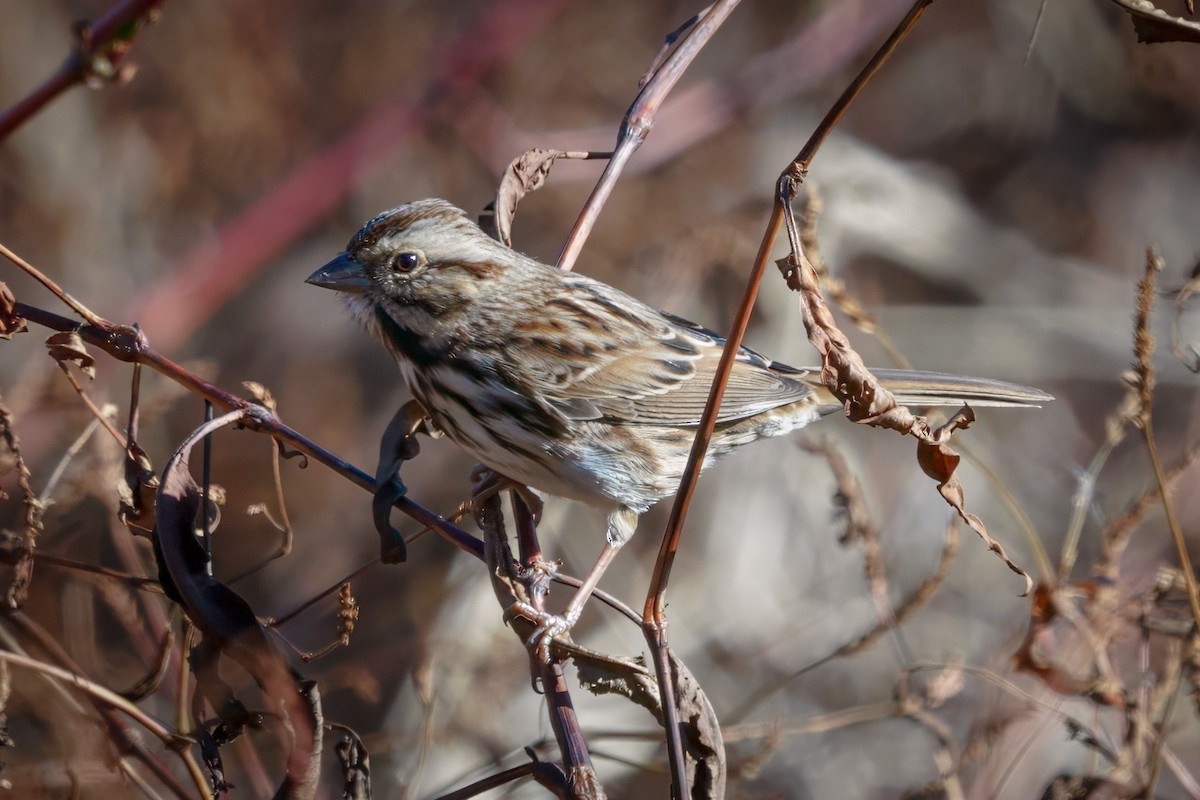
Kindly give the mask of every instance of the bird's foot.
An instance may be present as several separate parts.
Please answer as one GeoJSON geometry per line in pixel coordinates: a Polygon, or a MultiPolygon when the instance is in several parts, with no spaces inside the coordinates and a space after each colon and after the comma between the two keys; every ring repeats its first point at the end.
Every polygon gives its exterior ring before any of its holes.
{"type": "Polygon", "coordinates": [[[565,638],[569,641],[569,633],[578,620],[579,614],[569,612],[565,615],[558,615],[538,609],[529,603],[518,601],[509,606],[505,616],[510,620],[514,616],[521,616],[534,623],[536,627],[534,631],[526,640],[526,645],[537,657],[541,663],[551,663],[551,648],[555,639],[565,638]]]}

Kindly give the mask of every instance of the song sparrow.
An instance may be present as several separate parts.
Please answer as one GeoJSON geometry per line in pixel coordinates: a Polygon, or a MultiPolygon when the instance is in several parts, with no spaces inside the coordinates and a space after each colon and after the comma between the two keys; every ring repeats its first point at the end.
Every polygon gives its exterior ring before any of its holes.
{"type": "MultiPolygon", "coordinates": [[[[353,236],[346,250],[306,280],[342,293],[354,316],[392,353],[412,394],[440,430],[484,464],[507,477],[554,495],[577,499],[608,510],[607,546],[561,618],[545,615],[540,630],[552,636],[569,630],[616,551],[634,532],[639,514],[677,489],[724,341],[717,333],[646,304],[602,282],[540,263],[493,240],[459,209],[440,199],[405,204],[375,217],[353,236]]],[[[734,365],[704,466],[741,445],[796,429],[842,407],[809,370],[791,368],[743,348],[734,365]]],[[[1040,390],[989,380],[932,373],[878,370],[875,374],[906,405],[1033,405],[1051,398],[1040,390]]]]}

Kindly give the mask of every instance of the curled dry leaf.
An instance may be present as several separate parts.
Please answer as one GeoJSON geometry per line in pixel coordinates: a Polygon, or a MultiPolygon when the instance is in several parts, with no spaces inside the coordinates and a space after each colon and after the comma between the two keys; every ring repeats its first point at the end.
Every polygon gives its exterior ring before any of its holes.
{"type": "Polygon", "coordinates": [[[1147,0],[1111,0],[1129,14],[1140,43],[1151,44],[1171,42],[1185,42],[1200,43],[1200,24],[1168,13],[1147,0]]]}
{"type": "Polygon", "coordinates": [[[145,451],[134,441],[130,440],[126,449],[123,478],[117,484],[119,503],[118,516],[121,522],[129,528],[134,535],[148,536],[153,529],[153,515],[154,503],[159,484],[159,480],[145,451]]]}
{"type": "MultiPolygon", "coordinates": [[[[220,427],[241,421],[245,413],[239,410],[205,423],[185,440],[166,463],[156,501],[156,554],[159,558],[164,590],[171,584],[171,597],[177,601],[204,638],[198,649],[230,658],[250,674],[269,701],[285,730],[286,774],[279,796],[314,798],[319,777],[320,721],[315,691],[300,682],[276,644],[258,620],[251,606],[238,594],[207,572],[207,557],[195,534],[195,520],[202,501],[200,489],[186,466],[194,444],[220,427]]],[[[208,698],[231,696],[226,693],[207,693],[208,698]]],[[[214,702],[214,708],[220,710],[222,702],[214,702]]],[[[215,675],[215,668],[202,671],[215,675]]]]}
{"type": "Polygon", "coordinates": [[[678,713],[687,748],[689,779],[693,799],[710,798],[717,800],[726,796],[727,760],[719,723],[716,714],[703,689],[683,661],[671,653],[671,662],[677,696],[678,713]]]}
{"type": "MultiPolygon", "coordinates": [[[[715,712],[702,688],[683,662],[672,653],[672,665],[676,690],[676,703],[687,750],[693,798],[719,798],[725,796],[727,764],[723,740],[715,712]]],[[[572,652],[581,685],[595,695],[614,694],[623,696],[646,709],[662,724],[662,712],[656,676],[642,658],[615,657],[576,648],[572,652]]]]}
{"type": "Polygon", "coordinates": [[[1026,571],[1010,559],[1002,545],[990,536],[981,518],[965,510],[965,492],[955,472],[961,457],[946,444],[953,433],[960,428],[965,429],[975,420],[974,412],[966,404],[942,426],[918,441],[918,462],[924,472],[938,482],[938,492],[958,515],[1011,570],[1025,579],[1025,586],[1021,596],[1027,596],[1033,588],[1033,581],[1026,571]]]}
{"type": "MultiPolygon", "coordinates": [[[[981,519],[965,510],[963,488],[954,473],[960,457],[945,444],[956,429],[967,427],[974,419],[973,412],[965,406],[937,431],[930,431],[928,422],[897,403],[893,395],[872,375],[837,324],[822,296],[815,271],[800,247],[798,236],[793,239],[794,253],[776,262],[789,287],[801,295],[800,308],[808,339],[822,356],[821,381],[844,403],[847,416],[853,421],[912,435],[918,439],[918,461],[922,469],[938,483],[938,490],[942,497],[1012,571],[1025,578],[1025,595],[1032,589],[1032,578],[1008,557],[1002,546],[990,537],[981,519]]],[[[794,220],[788,207],[789,229],[794,229],[794,220]]]]}
{"type": "Polygon", "coordinates": [[[494,205],[494,220],[496,239],[511,247],[511,228],[518,204],[522,198],[543,186],[555,161],[560,158],[579,159],[590,158],[590,153],[534,148],[524,153],[510,163],[500,181],[494,205]]]}
{"type": "Polygon", "coordinates": [[[612,694],[623,696],[646,709],[661,723],[662,719],[661,705],[655,675],[647,666],[643,657],[625,657],[611,656],[591,651],[572,653],[581,686],[597,696],[612,694]]]}
{"type": "Polygon", "coordinates": [[[349,800],[370,800],[371,796],[369,752],[357,733],[349,727],[340,724],[326,723],[327,729],[341,731],[342,737],[334,748],[343,774],[343,797],[349,800]]]}
{"type": "Polygon", "coordinates": [[[15,308],[16,301],[14,295],[5,283],[0,282],[0,338],[10,339],[13,333],[25,332],[27,328],[24,318],[17,314],[15,308]]]}
{"type": "Polygon", "coordinates": [[[962,409],[956,412],[946,423],[931,434],[929,438],[918,441],[918,462],[924,473],[940,484],[947,482],[952,478],[961,458],[955,451],[946,444],[957,429],[965,429],[975,421],[974,411],[965,404],[962,409]]]}
{"type": "Polygon", "coordinates": [[[389,423],[381,439],[375,479],[376,487],[372,503],[372,517],[380,539],[381,561],[386,564],[403,563],[408,555],[403,534],[390,523],[391,510],[395,503],[408,492],[400,476],[400,470],[404,462],[414,458],[420,453],[420,446],[416,436],[418,432],[428,432],[425,412],[416,400],[407,402],[398,410],[389,423]]]}
{"type": "Polygon", "coordinates": [[[77,331],[66,331],[53,334],[46,341],[49,355],[57,361],[64,370],[68,362],[75,362],[80,370],[90,378],[95,378],[94,358],[88,351],[81,337],[77,331]]]}
{"type": "Polygon", "coordinates": [[[844,405],[847,417],[855,422],[893,430],[922,439],[929,435],[928,422],[897,403],[894,397],[870,372],[845,335],[837,326],[832,313],[823,299],[815,271],[803,252],[797,262],[795,253],[775,262],[789,288],[801,294],[800,310],[809,341],[821,355],[822,363],[820,374],[822,382],[844,405]]]}

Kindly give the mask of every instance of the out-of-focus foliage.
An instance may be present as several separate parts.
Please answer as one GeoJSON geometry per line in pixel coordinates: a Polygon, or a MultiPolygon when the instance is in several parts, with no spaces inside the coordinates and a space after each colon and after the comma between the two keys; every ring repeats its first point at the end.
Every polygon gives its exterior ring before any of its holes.
{"type": "MultiPolygon", "coordinates": [[[[128,86],[69,92],[0,145],[0,239],[107,319],[139,323],[162,352],[231,389],[250,379],[268,387],[284,420],[357,465],[371,467],[385,423],[407,397],[395,368],[327,293],[302,284],[371,215],[401,202],[433,195],[481,211],[509,161],[530,147],[608,150],[642,73],[667,32],[700,8],[684,3],[442,2],[167,1],[157,23],[141,31],[130,57],[140,68],[128,86]]],[[[1129,21],[1113,3],[1050,0],[1027,64],[1036,1],[937,2],[837,129],[809,173],[825,201],[817,235],[827,262],[916,368],[1008,379],[1045,388],[1059,399],[1038,411],[985,410],[956,440],[1000,476],[1056,564],[1076,492],[1124,390],[1120,376],[1131,361],[1133,291],[1151,242],[1163,256],[1162,290],[1184,285],[1200,253],[1200,51],[1190,44],[1139,45],[1129,21]]],[[[1014,653],[1029,655],[1030,602],[1016,577],[966,536],[940,590],[873,647],[791,676],[874,627],[884,600],[898,607],[936,570],[950,513],[900,438],[828,418],[822,425],[860,482],[888,577],[884,592],[871,590],[859,544],[841,544],[828,465],[785,439],[748,447],[702,479],[669,594],[672,639],[722,719],[736,796],[895,797],[939,778],[931,729],[895,714],[809,734],[812,719],[891,700],[905,668],[961,662],[1007,676],[1044,703],[1034,707],[971,672],[950,692],[924,691],[962,760],[961,781],[969,797],[1036,797],[1057,774],[1100,773],[1107,765],[1047,707],[1082,721],[1110,749],[1125,735],[1121,713],[1009,666],[1014,653]]],[[[776,177],[907,4],[893,0],[744,3],[672,94],[593,233],[576,269],[717,330],[726,327],[765,223],[776,177]]],[[[519,641],[505,628],[481,565],[426,535],[401,566],[375,567],[352,583],[358,616],[348,645],[298,669],[319,681],[327,719],[353,726],[370,752],[376,797],[424,797],[523,759],[522,747],[552,738],[519,641]]],[[[282,462],[295,550],[234,586],[261,616],[280,616],[377,554],[369,496],[322,469],[282,462]]],[[[92,679],[118,689],[136,684],[155,665],[164,598],[38,564],[25,612],[53,635],[92,679]]],[[[140,796],[116,779],[104,732],[38,677],[14,671],[7,713],[16,747],[0,752],[18,796],[140,796]]],[[[116,515],[123,454],[99,433],[70,456],[45,513],[41,550],[127,570],[135,548],[116,515]]],[[[91,420],[34,331],[0,343],[0,392],[12,413],[38,493],[91,420]]],[[[228,494],[215,544],[217,576],[228,578],[275,551],[280,535],[251,504],[274,504],[269,440],[227,430],[216,437],[212,474],[228,494]]],[[[104,12],[101,0],[0,0],[0,108],[29,93],[69,52],[71,21],[104,12]]],[[[574,691],[600,774],[613,797],[665,797],[659,733],[641,708],[574,691]]],[[[601,164],[565,160],[516,213],[513,246],[552,262],[601,164]]],[[[1100,554],[1099,533],[1154,484],[1143,445],[1133,434],[1116,448],[1087,503],[1074,579],[1088,578],[1100,554]]],[[[1157,506],[1124,549],[1107,621],[1131,624],[1160,567],[1179,564],[1157,506]]],[[[1200,435],[1196,377],[1161,347],[1154,419],[1163,460],[1171,462],[1200,435]]],[[[152,375],[142,385],[140,443],[157,469],[202,415],[199,401],[152,375]]],[[[404,474],[413,499],[447,514],[467,495],[471,462],[447,440],[428,441],[404,474]]],[[[769,275],[746,343],[789,364],[812,363],[793,295],[769,275]]],[[[540,530],[549,556],[582,574],[604,541],[600,514],[550,498],[540,530]]],[[[1048,580],[1018,522],[977,467],[962,465],[969,506],[1035,579],[1048,580]]],[[[666,509],[654,509],[603,585],[639,609],[666,509]]],[[[605,652],[635,653],[645,646],[637,628],[590,607],[575,639],[605,652]]],[[[1183,771],[1200,775],[1197,704],[1180,690],[1166,743],[1183,771]]],[[[281,628],[299,649],[317,651],[338,635],[337,600],[331,597],[281,628]]],[[[1037,645],[1087,678],[1093,662],[1074,628],[1055,634],[1040,615],[1037,645]]],[[[129,367],[100,357],[88,392],[127,411],[129,367]]],[[[244,768],[236,745],[225,751],[236,797],[258,796],[270,782],[244,768]]],[[[1141,677],[1133,627],[1111,665],[1135,694],[1141,677]]],[[[63,312],[37,285],[8,268],[0,272],[18,300],[63,312]]],[[[1194,555],[1200,497],[1183,490],[1173,500],[1194,555]]],[[[0,527],[19,532],[23,511],[8,472],[0,527]]],[[[869,365],[892,366],[883,346],[846,325],[869,365]]],[[[175,720],[172,687],[141,703],[160,719],[175,720]]],[[[1156,797],[1188,797],[1173,769],[1163,767],[1156,797]]],[[[278,772],[270,733],[252,733],[272,777],[278,772]]],[[[1164,301],[1151,324],[1165,344],[1171,309],[1164,301]]],[[[325,774],[330,793],[341,785],[330,745],[325,774]]],[[[1180,335],[1195,342],[1199,325],[1184,316],[1180,335]]],[[[3,646],[19,635],[2,616],[3,646]]]]}

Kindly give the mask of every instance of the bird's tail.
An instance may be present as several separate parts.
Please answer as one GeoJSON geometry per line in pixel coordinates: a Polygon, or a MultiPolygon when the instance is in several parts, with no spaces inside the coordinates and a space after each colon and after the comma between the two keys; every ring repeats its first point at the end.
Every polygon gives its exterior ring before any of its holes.
{"type": "MultiPolygon", "coordinates": [[[[916,408],[927,406],[961,406],[964,402],[976,407],[1035,407],[1054,399],[1051,395],[1038,389],[991,379],[960,376],[934,372],[880,369],[872,371],[884,387],[893,393],[900,404],[916,408]]],[[[798,369],[775,364],[774,368],[802,380],[814,391],[798,401],[764,411],[719,427],[721,433],[713,439],[705,465],[742,444],[762,438],[783,435],[809,424],[820,417],[842,409],[844,405],[819,381],[819,369],[798,369]]]]}
{"type": "Polygon", "coordinates": [[[976,407],[1035,407],[1054,399],[1050,394],[1035,388],[991,379],[970,377],[922,371],[878,369],[872,371],[884,387],[894,394],[900,404],[910,406],[954,406],[966,403],[976,407]]]}

